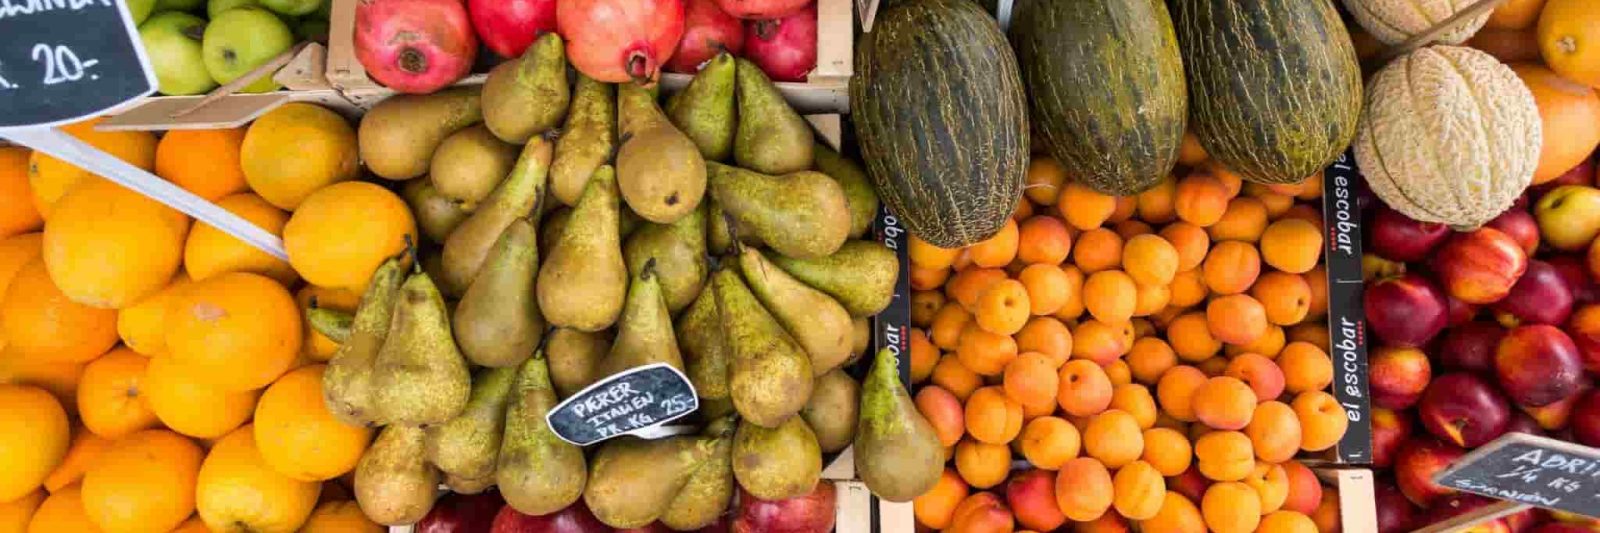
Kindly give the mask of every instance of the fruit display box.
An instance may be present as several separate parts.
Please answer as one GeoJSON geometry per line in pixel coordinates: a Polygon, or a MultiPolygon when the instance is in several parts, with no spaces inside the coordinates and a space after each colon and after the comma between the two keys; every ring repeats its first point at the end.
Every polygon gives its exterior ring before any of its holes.
{"type": "MultiPolygon", "coordinates": [[[[774,82],[792,106],[802,113],[849,113],[848,83],[853,72],[854,19],[851,0],[817,0],[817,64],[805,82],[774,82]]],[[[326,81],[353,104],[365,108],[395,93],[372,79],[356,57],[354,39],[356,0],[331,0],[329,44],[326,59],[326,81]]],[[[663,72],[661,83],[664,90],[675,91],[687,85],[693,75],[663,72]]],[[[460,80],[456,85],[482,85],[488,77],[486,73],[476,72],[460,80]]]]}

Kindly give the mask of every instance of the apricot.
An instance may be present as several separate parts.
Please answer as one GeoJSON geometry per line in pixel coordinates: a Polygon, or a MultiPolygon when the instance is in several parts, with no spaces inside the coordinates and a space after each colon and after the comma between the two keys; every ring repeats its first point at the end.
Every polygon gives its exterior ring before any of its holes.
{"type": "Polygon", "coordinates": [[[1076,427],[1064,419],[1052,416],[1042,416],[1029,421],[1026,425],[1020,437],[1021,453],[1028,462],[1039,468],[1049,470],[1057,470],[1067,461],[1078,457],[1081,444],[1080,433],[1076,427]]]}
{"type": "Polygon", "coordinates": [[[911,303],[911,321],[913,326],[926,329],[930,327],[934,318],[946,303],[946,297],[942,292],[935,290],[920,290],[912,292],[911,303]]]}
{"type": "Polygon", "coordinates": [[[1256,462],[1251,442],[1245,434],[1237,431],[1211,431],[1199,437],[1194,446],[1197,459],[1197,466],[1202,475],[1214,481],[1238,481],[1246,478],[1254,468],[1256,462]]]}
{"type": "Polygon", "coordinates": [[[1083,433],[1084,450],[1089,456],[1099,460],[1108,468],[1119,468],[1139,458],[1143,453],[1143,442],[1142,431],[1136,419],[1129,413],[1114,409],[1110,409],[1091,417],[1083,433]]]}
{"type": "Polygon", "coordinates": [[[1098,228],[1110,218],[1117,209],[1117,198],[1097,192],[1080,183],[1072,182],[1064,185],[1057,203],[1066,221],[1074,227],[1085,231],[1098,228]]]}
{"type": "Polygon", "coordinates": [[[982,378],[964,366],[955,354],[945,354],[936,365],[930,378],[931,383],[944,388],[961,401],[965,401],[976,389],[982,385],[982,378]]]}
{"type": "Polygon", "coordinates": [[[1278,355],[1277,362],[1285,377],[1285,387],[1287,391],[1297,394],[1307,392],[1325,390],[1333,381],[1333,367],[1332,360],[1324,350],[1308,342],[1289,342],[1278,355]]]}
{"type": "Polygon", "coordinates": [[[1260,255],[1257,249],[1248,243],[1233,241],[1219,242],[1210,249],[1201,267],[1206,284],[1210,291],[1217,294],[1238,294],[1246,291],[1254,284],[1260,273],[1260,255]]]}
{"type": "Polygon", "coordinates": [[[1303,322],[1294,326],[1287,331],[1286,339],[1290,342],[1305,342],[1317,347],[1324,352],[1329,351],[1331,338],[1326,324],[1315,322],[1303,322]]]}
{"type": "Polygon", "coordinates": [[[1252,343],[1265,333],[1269,325],[1264,308],[1257,299],[1245,294],[1233,294],[1213,298],[1209,303],[1206,310],[1208,328],[1214,338],[1226,343],[1242,345],[1252,343]]]}
{"type": "Polygon", "coordinates": [[[1071,332],[1059,319],[1047,316],[1038,316],[1030,319],[1023,329],[1013,336],[1020,352],[1036,352],[1048,356],[1052,361],[1054,368],[1058,368],[1071,358],[1073,340],[1071,332]]]}
{"type": "Polygon", "coordinates": [[[966,367],[983,376],[998,376],[1003,372],[1005,365],[1017,356],[1017,349],[1015,341],[1010,335],[990,332],[971,322],[962,332],[956,352],[957,356],[966,367]]]}
{"type": "Polygon", "coordinates": [[[1211,378],[1195,390],[1191,403],[1196,419],[1211,428],[1225,430],[1242,430],[1248,425],[1252,418],[1257,402],[1256,396],[1250,387],[1236,378],[1222,376],[1211,378]]]}
{"type": "Polygon", "coordinates": [[[1311,296],[1308,314],[1308,318],[1318,318],[1326,315],[1328,308],[1328,279],[1325,266],[1319,265],[1302,275],[1311,291],[1311,296]]]}
{"type": "Polygon", "coordinates": [[[1227,358],[1221,355],[1216,355],[1204,361],[1198,362],[1195,366],[1201,370],[1208,377],[1220,377],[1224,375],[1227,366],[1229,362],[1227,358]]]}
{"type": "Polygon", "coordinates": [[[910,268],[910,286],[914,290],[922,291],[935,289],[944,285],[951,274],[950,269],[926,269],[913,264],[910,268]]]}
{"type": "Polygon", "coordinates": [[[1095,459],[1087,458],[1077,458],[1065,462],[1058,471],[1056,479],[1056,496],[1058,505],[1063,513],[1072,521],[1085,522],[1097,519],[1112,506],[1114,498],[1114,484],[1111,476],[1105,465],[1095,459]]]}
{"type": "Polygon", "coordinates": [[[1055,158],[1045,155],[1036,155],[1030,160],[1025,179],[1024,195],[1029,201],[1042,206],[1054,206],[1058,200],[1061,189],[1068,179],[1065,168],[1055,158]]]}
{"type": "Polygon", "coordinates": [[[1171,298],[1170,288],[1166,285],[1137,285],[1133,317],[1144,317],[1152,315],[1166,308],[1171,298]]]}
{"type": "Polygon", "coordinates": [[[1053,412],[1056,406],[1056,397],[1059,387],[1059,379],[1054,361],[1048,356],[1035,352],[1028,352],[1020,355],[1009,363],[1003,373],[1002,384],[1005,395],[1020,405],[1023,409],[1025,415],[1040,416],[1053,412]]]}
{"type": "Polygon", "coordinates": [[[1296,274],[1308,272],[1319,263],[1323,246],[1323,238],[1320,228],[1314,223],[1295,218],[1284,218],[1270,224],[1262,234],[1260,242],[1262,258],[1267,264],[1281,271],[1296,274]]]}
{"type": "Polygon", "coordinates": [[[1073,358],[1093,361],[1099,364],[1108,364],[1115,360],[1128,350],[1131,346],[1126,332],[1119,328],[1097,320],[1089,319],[1081,322],[1072,330],[1073,344],[1073,358]]]}
{"type": "Polygon", "coordinates": [[[1206,229],[1212,241],[1216,242],[1232,240],[1253,243],[1259,240],[1268,223],[1268,213],[1264,204],[1256,198],[1243,196],[1231,199],[1221,219],[1206,229]]]}
{"type": "Polygon", "coordinates": [[[1019,239],[1019,230],[1016,221],[1012,219],[1005,222],[999,232],[989,238],[967,247],[967,252],[971,257],[973,264],[985,268],[998,268],[1003,267],[1012,262],[1017,256],[1019,239]]]}
{"type": "Polygon", "coordinates": [[[1154,228],[1149,224],[1140,220],[1125,220],[1115,224],[1112,229],[1125,241],[1135,236],[1141,235],[1154,234],[1154,228]]]}
{"type": "Polygon", "coordinates": [[[1057,265],[1066,260],[1071,251],[1072,237],[1065,223],[1060,218],[1045,215],[1027,218],[1019,227],[1019,241],[1016,259],[1029,264],[1042,264],[1057,265]]]}
{"type": "Polygon", "coordinates": [[[1315,452],[1325,450],[1334,446],[1342,439],[1347,429],[1349,421],[1343,408],[1332,395],[1322,391],[1310,391],[1299,394],[1291,405],[1301,424],[1302,433],[1301,450],[1315,452]]]}
{"type": "Polygon", "coordinates": [[[1056,264],[1033,264],[1024,268],[1018,275],[1017,281],[1024,287],[1028,299],[1030,315],[1040,316],[1053,314],[1066,304],[1070,297],[1073,286],[1067,274],[1056,264]]]}
{"type": "Polygon", "coordinates": [[[1112,400],[1108,408],[1126,412],[1133,416],[1141,429],[1148,429],[1154,426],[1158,413],[1155,401],[1147,387],[1141,384],[1123,383],[1114,385],[1112,400]]]}
{"type": "Polygon", "coordinates": [[[1064,265],[1060,268],[1066,276],[1066,297],[1062,305],[1051,315],[1062,320],[1074,320],[1081,316],[1085,311],[1082,288],[1085,277],[1082,270],[1073,265],[1064,265]]]}
{"type": "Polygon", "coordinates": [[[1177,273],[1168,287],[1169,297],[1167,305],[1182,308],[1187,308],[1203,302],[1210,292],[1203,279],[1202,270],[1197,268],[1177,273]]]}
{"type": "Polygon", "coordinates": [[[1250,387],[1258,401],[1266,401],[1278,398],[1285,388],[1285,380],[1283,372],[1273,360],[1256,353],[1242,353],[1233,357],[1225,368],[1224,375],[1240,380],[1250,387]]]}
{"type": "Polygon", "coordinates": [[[1181,365],[1173,367],[1163,374],[1157,384],[1156,395],[1162,411],[1180,421],[1189,422],[1197,421],[1193,407],[1193,398],[1196,392],[1208,379],[1203,372],[1192,366],[1181,365]]]}
{"type": "Polygon", "coordinates": [[[1274,325],[1285,326],[1297,324],[1306,318],[1310,311],[1311,299],[1311,288],[1302,276],[1278,271],[1272,271],[1260,275],[1250,290],[1250,295],[1260,302],[1263,308],[1267,321],[1274,325]]]}
{"type": "Polygon", "coordinates": [[[1165,481],[1159,472],[1149,463],[1135,460],[1119,469],[1113,479],[1114,494],[1113,503],[1119,514],[1131,520],[1143,520],[1153,517],[1160,509],[1166,493],[1165,481]]]}
{"type": "Polygon", "coordinates": [[[1146,234],[1130,237],[1124,245],[1122,254],[1124,267],[1136,283],[1144,285],[1165,285],[1169,283],[1178,270],[1178,251],[1172,244],[1160,236],[1146,234]]]}
{"type": "Polygon", "coordinates": [[[1287,497],[1288,489],[1287,475],[1281,465],[1258,461],[1254,469],[1242,482],[1254,489],[1260,499],[1260,505],[1263,513],[1269,513],[1279,510],[1287,497]]]}
{"type": "Polygon", "coordinates": [[[912,328],[910,336],[911,370],[912,383],[921,383],[930,377],[933,369],[941,355],[940,351],[927,338],[925,333],[917,328],[912,328]]]}
{"type": "Polygon", "coordinates": [[[1074,416],[1092,416],[1105,411],[1110,404],[1114,393],[1113,386],[1102,367],[1091,360],[1076,359],[1068,362],[1061,367],[1058,373],[1059,388],[1057,394],[1057,401],[1063,411],[1074,416]]]}
{"type": "Polygon", "coordinates": [[[1031,303],[1027,289],[1021,281],[1006,279],[992,285],[980,294],[975,314],[976,322],[982,329],[991,333],[1009,336],[1021,330],[1031,316],[1031,303]]]}
{"type": "Polygon", "coordinates": [[[956,445],[954,459],[956,469],[964,481],[973,488],[984,489],[994,487],[1005,480],[1009,473],[1011,460],[1011,449],[1003,444],[992,444],[969,439],[965,439],[956,445]]]}
{"type": "Polygon", "coordinates": [[[1168,225],[1161,230],[1159,235],[1173,245],[1178,254],[1178,271],[1189,271],[1201,267],[1211,247],[1211,241],[1205,229],[1185,222],[1175,222],[1168,225]]]}
{"type": "Polygon", "coordinates": [[[1074,245],[1072,255],[1072,262],[1086,274],[1116,268],[1122,264],[1122,251],[1124,243],[1121,237],[1112,230],[1103,228],[1096,228],[1085,231],[1079,235],[1074,245]]]}
{"type": "Polygon", "coordinates": [[[1192,445],[1182,432],[1170,428],[1156,427],[1143,431],[1144,448],[1141,460],[1150,465],[1163,476],[1168,477],[1180,475],[1192,464],[1193,454],[1192,445]]]}
{"type": "Polygon", "coordinates": [[[1311,518],[1303,514],[1292,511],[1278,510],[1263,516],[1257,530],[1261,533],[1318,533],[1318,528],[1311,518]]]}
{"type": "Polygon", "coordinates": [[[1142,531],[1168,533],[1205,533],[1207,529],[1200,510],[1185,496],[1173,490],[1168,490],[1163,499],[1162,505],[1155,515],[1141,522],[1142,531]]]}
{"type": "Polygon", "coordinates": [[[1204,172],[1195,172],[1177,182],[1174,209],[1177,217],[1181,220],[1200,227],[1208,227],[1218,222],[1225,212],[1231,196],[1228,191],[1228,186],[1216,177],[1204,172]]]}
{"type": "Polygon", "coordinates": [[[1149,336],[1138,338],[1124,359],[1127,363],[1133,378],[1138,382],[1150,385],[1154,385],[1166,371],[1177,365],[1177,356],[1164,339],[1149,336]]]}
{"type": "Polygon", "coordinates": [[[1127,520],[1117,513],[1106,512],[1100,517],[1092,521],[1074,524],[1073,532],[1078,533],[1128,533],[1132,530],[1127,520]]]}
{"type": "Polygon", "coordinates": [[[944,287],[948,299],[957,302],[970,313],[976,313],[979,296],[991,286],[1009,278],[1003,269],[997,268],[981,268],[973,267],[959,270],[947,281],[944,287]]]}
{"type": "Polygon", "coordinates": [[[908,256],[913,265],[929,269],[943,269],[950,268],[962,249],[952,249],[942,248],[931,244],[913,235],[910,239],[908,249],[908,256]]]}
{"type": "Polygon", "coordinates": [[[968,495],[968,486],[953,469],[946,468],[934,487],[913,500],[913,512],[917,522],[923,526],[937,530],[943,529],[949,526],[956,508],[968,495]]]}
{"type": "Polygon", "coordinates": [[[1160,224],[1170,222],[1176,218],[1174,207],[1176,192],[1176,180],[1170,176],[1163,178],[1150,188],[1140,193],[1136,197],[1137,214],[1139,219],[1156,224],[1160,224]]]}
{"type": "Polygon", "coordinates": [[[927,385],[919,389],[915,399],[915,405],[932,426],[942,445],[948,447],[956,444],[966,432],[964,408],[960,399],[947,390],[937,385],[927,385]]]}
{"type": "Polygon", "coordinates": [[[1005,497],[1020,526],[1035,531],[1052,531],[1064,524],[1067,519],[1058,506],[1055,490],[1057,473],[1051,471],[1034,469],[1016,473],[1007,484],[1005,490],[1005,497]]]}
{"type": "Polygon", "coordinates": [[[1197,312],[1191,312],[1180,315],[1167,324],[1167,340],[1180,359],[1189,362],[1199,362],[1211,358],[1221,350],[1222,342],[1215,338],[1211,332],[1206,314],[1197,312]]]}
{"type": "Polygon", "coordinates": [[[960,334],[972,320],[972,314],[952,299],[944,304],[933,317],[929,327],[929,337],[933,344],[944,350],[956,350],[959,345],[960,334]]]}
{"type": "Polygon", "coordinates": [[[1120,324],[1126,322],[1132,318],[1137,302],[1137,287],[1133,278],[1128,274],[1119,270],[1102,270],[1089,275],[1083,286],[1084,302],[1087,310],[1095,319],[1108,324],[1120,324]]]}
{"type": "MultiPolygon", "coordinates": [[[[1318,508],[1309,515],[1319,532],[1334,533],[1341,531],[1342,516],[1340,510],[1340,500],[1338,491],[1333,489],[1323,491],[1318,508]]],[[[1516,515],[1507,518],[1508,523],[1516,515]]]]}
{"type": "Polygon", "coordinates": [[[1014,518],[1010,510],[998,496],[989,492],[974,492],[958,505],[952,515],[949,531],[960,532],[1010,533],[1014,527],[1014,518]]]}
{"type": "Polygon", "coordinates": [[[966,402],[964,415],[968,434],[978,441],[993,444],[1006,444],[1013,440],[1021,431],[1023,414],[1021,405],[1007,396],[999,386],[987,386],[976,390],[966,402]]]}
{"type": "Polygon", "coordinates": [[[1256,407],[1251,421],[1244,431],[1249,438],[1257,457],[1263,461],[1277,463],[1292,459],[1301,449],[1302,432],[1300,419],[1289,405],[1274,400],[1260,403],[1256,407]]]}
{"type": "Polygon", "coordinates": [[[1276,325],[1272,325],[1267,328],[1265,333],[1254,342],[1243,345],[1234,345],[1230,344],[1224,346],[1224,353],[1230,356],[1246,353],[1255,353],[1274,360],[1285,345],[1285,329],[1276,325]]]}
{"type": "Polygon", "coordinates": [[[1282,509],[1301,513],[1309,516],[1316,511],[1321,501],[1323,493],[1323,488],[1313,471],[1300,462],[1293,460],[1288,460],[1279,465],[1283,467],[1288,484],[1288,492],[1285,500],[1282,509]]]}
{"type": "Polygon", "coordinates": [[[1255,531],[1260,522],[1261,516],[1260,501],[1254,490],[1246,484],[1238,482],[1221,482],[1212,485],[1206,492],[1202,500],[1201,509],[1206,525],[1215,533],[1250,533],[1255,531]]]}

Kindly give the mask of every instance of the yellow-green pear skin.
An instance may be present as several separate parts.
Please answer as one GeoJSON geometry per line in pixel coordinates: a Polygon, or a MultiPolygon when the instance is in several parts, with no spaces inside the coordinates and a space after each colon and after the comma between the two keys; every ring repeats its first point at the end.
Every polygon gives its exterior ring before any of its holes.
{"type": "Polygon", "coordinates": [[[813,162],[814,135],[808,124],[788,103],[772,82],[758,66],[745,59],[738,59],[736,67],[739,122],[735,140],[734,157],[740,167],[767,174],[785,174],[811,169],[813,162]]]}
{"type": "Polygon", "coordinates": [[[833,298],[800,282],[773,264],[759,250],[746,246],[739,255],[741,272],[750,289],[810,356],[813,372],[819,376],[841,365],[852,354],[852,320],[848,312],[833,298]]]}
{"type": "Polygon", "coordinates": [[[793,417],[773,429],[743,421],[738,427],[733,446],[733,471],[739,485],[752,495],[763,500],[781,500],[809,494],[820,479],[822,464],[821,450],[815,435],[807,423],[800,417],[793,417]]]}
{"type": "Polygon", "coordinates": [[[602,443],[590,464],[589,481],[583,492],[583,499],[595,516],[606,525],[619,529],[645,527],[662,516],[693,475],[715,450],[715,439],[696,435],[679,435],[662,439],[648,440],[627,436],[616,438],[602,443]]]}
{"type": "Polygon", "coordinates": [[[419,230],[430,242],[443,244],[450,233],[470,216],[471,211],[465,208],[458,202],[446,197],[435,188],[431,180],[417,179],[405,182],[402,191],[402,196],[406,201],[414,216],[419,230]]]}
{"type": "Polygon", "coordinates": [[[716,163],[708,163],[709,182],[713,196],[721,210],[731,219],[737,232],[749,232],[781,255],[803,258],[815,258],[833,254],[847,240],[851,222],[851,216],[847,199],[839,183],[826,175],[813,171],[801,171],[779,176],[768,175],[716,163]]]}
{"type": "Polygon", "coordinates": [[[562,39],[552,31],[540,37],[519,58],[499,64],[491,70],[483,86],[482,99],[484,122],[488,129],[505,142],[519,144],[526,143],[530,137],[555,129],[566,115],[571,94],[567,76],[566,61],[562,39]]]}
{"type": "Polygon", "coordinates": [[[732,469],[732,451],[736,421],[731,417],[721,417],[709,423],[701,435],[716,439],[711,454],[696,470],[659,519],[662,524],[676,531],[694,531],[709,526],[726,513],[732,503],[735,492],[735,482],[732,469]]]}
{"type": "Polygon", "coordinates": [[[461,414],[442,424],[426,427],[425,446],[427,461],[447,474],[470,487],[485,479],[492,483],[501,446],[508,406],[517,371],[515,367],[480,370],[474,379],[467,406],[461,414]]]}
{"type": "Polygon", "coordinates": [[[413,524],[422,519],[431,509],[435,501],[439,477],[438,471],[425,460],[425,434],[421,427],[403,424],[392,424],[384,427],[362,456],[355,469],[353,488],[355,498],[364,515],[374,522],[389,526],[399,526],[413,524]]]}
{"type": "Polygon", "coordinates": [[[480,102],[481,91],[479,87],[447,88],[428,95],[402,94],[383,100],[366,113],[360,122],[357,133],[360,159],[371,172],[382,178],[399,181],[419,177],[428,172],[434,153],[447,136],[463,128],[480,122],[483,118],[480,102]]]}
{"type": "Polygon", "coordinates": [[[933,488],[940,477],[946,460],[945,451],[931,425],[916,408],[900,377],[898,358],[889,348],[879,351],[861,389],[860,414],[854,442],[854,460],[857,474],[872,492],[882,499],[899,502],[909,501],[933,488]]]}
{"type": "Polygon", "coordinates": [[[646,220],[660,224],[672,223],[698,207],[706,191],[706,163],[695,143],[670,123],[657,106],[649,91],[633,84],[622,84],[618,90],[618,106],[623,126],[616,158],[617,180],[622,197],[633,211],[646,220]]]}
{"type": "Polygon", "coordinates": [[[814,159],[816,170],[837,180],[847,196],[851,217],[850,239],[859,239],[866,233],[877,216],[880,204],[876,191],[864,169],[856,162],[843,156],[829,147],[819,142],[814,149],[814,159]]]}
{"type": "Polygon", "coordinates": [[[602,379],[629,369],[657,363],[665,363],[682,372],[684,367],[678,343],[675,337],[671,315],[667,309],[659,277],[656,273],[654,263],[649,262],[629,286],[625,308],[617,326],[617,335],[607,356],[601,362],[598,372],[602,379]]]}
{"type": "Polygon", "coordinates": [[[671,122],[696,144],[705,160],[712,161],[726,161],[732,154],[735,134],[739,120],[736,103],[735,62],[733,56],[723,51],[704,65],[684,90],[676,94],[668,106],[667,112],[671,122]]]}
{"type": "Polygon", "coordinates": [[[559,398],[564,399],[580,391],[600,378],[598,368],[601,360],[610,350],[610,333],[606,331],[596,332],[585,332],[568,328],[553,328],[548,335],[545,348],[552,382],[559,398]]]}
{"type": "Polygon", "coordinates": [[[859,410],[860,386],[854,379],[839,368],[817,377],[813,394],[801,414],[815,434],[822,453],[836,453],[851,445],[854,440],[859,410]]]}
{"type": "Polygon", "coordinates": [[[647,263],[653,261],[669,311],[675,314],[686,307],[702,292],[709,274],[706,243],[706,215],[707,205],[703,205],[671,224],[666,225],[644,222],[625,240],[623,254],[631,275],[638,277],[647,263]]]}
{"type": "Polygon", "coordinates": [[[877,314],[887,307],[893,298],[894,290],[900,271],[900,266],[895,253],[882,244],[874,241],[853,240],[845,242],[832,256],[805,259],[772,255],[771,261],[802,282],[832,296],[854,317],[864,317],[877,314]]]}
{"type": "Polygon", "coordinates": [[[319,307],[311,307],[305,310],[307,323],[316,331],[334,342],[342,344],[348,342],[351,334],[351,329],[354,319],[354,314],[337,310],[319,307]]]}
{"type": "Polygon", "coordinates": [[[372,400],[378,419],[388,424],[427,425],[442,423],[460,414],[465,407],[470,394],[471,380],[466,363],[453,338],[443,297],[426,274],[418,272],[410,275],[400,289],[389,331],[372,369],[372,400]]]}
{"type": "Polygon", "coordinates": [[[561,237],[552,248],[538,275],[536,290],[539,306],[549,324],[591,332],[605,329],[616,322],[623,309],[628,283],[628,271],[622,256],[620,236],[620,205],[614,171],[611,166],[602,166],[590,180],[583,195],[569,217],[561,237]]]}
{"type": "Polygon", "coordinates": [[[525,145],[510,173],[487,198],[481,201],[471,215],[451,232],[444,242],[442,256],[443,275],[440,283],[449,295],[461,295],[476,277],[486,257],[503,232],[515,220],[526,217],[538,206],[538,202],[544,197],[552,153],[552,144],[543,137],[535,137],[525,145]]]}
{"type": "Polygon", "coordinates": [[[576,204],[592,174],[605,163],[615,149],[617,116],[614,85],[593,80],[579,72],[572,104],[560,137],[556,143],[554,160],[550,176],[552,193],[562,204],[571,206],[576,204]]]}
{"type": "Polygon", "coordinates": [[[469,211],[480,201],[488,196],[513,168],[519,152],[519,146],[503,142],[492,134],[486,126],[479,124],[458,131],[445,138],[433,156],[427,181],[433,184],[439,194],[462,205],[469,211]]]}
{"type": "Polygon", "coordinates": [[[812,393],[813,373],[810,359],[804,350],[760,303],[734,268],[730,265],[712,275],[724,344],[732,355],[729,383],[730,395],[738,412],[746,421],[765,427],[777,427],[792,418],[798,413],[812,393]]]}
{"type": "Polygon", "coordinates": [[[455,307],[452,319],[454,335],[459,346],[469,361],[478,366],[501,368],[517,366],[534,352],[542,337],[545,324],[535,299],[534,286],[538,268],[537,233],[532,222],[525,218],[515,221],[504,231],[486,259],[479,273],[455,307]]]}
{"type": "Polygon", "coordinates": [[[502,495],[510,506],[525,514],[540,515],[556,512],[574,503],[582,494],[588,472],[582,449],[559,438],[546,422],[547,413],[558,403],[551,383],[546,359],[541,351],[523,363],[518,371],[506,417],[505,432],[498,460],[496,480],[502,495]]]}
{"type": "Polygon", "coordinates": [[[323,378],[323,391],[325,402],[330,412],[344,423],[356,426],[372,426],[381,423],[373,404],[372,373],[374,365],[389,333],[390,325],[400,293],[399,289],[406,274],[401,257],[396,255],[382,263],[369,282],[350,325],[349,339],[341,343],[330,360],[323,378]]]}
{"type": "Polygon", "coordinates": [[[729,380],[732,355],[723,338],[722,326],[715,291],[708,285],[679,317],[675,329],[685,364],[686,372],[698,395],[703,400],[729,399],[729,380]]]}

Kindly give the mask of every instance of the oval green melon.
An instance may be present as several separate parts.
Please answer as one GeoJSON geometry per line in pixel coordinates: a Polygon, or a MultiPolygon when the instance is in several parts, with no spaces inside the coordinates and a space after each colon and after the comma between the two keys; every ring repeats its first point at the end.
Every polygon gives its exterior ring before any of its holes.
{"type": "Polygon", "coordinates": [[[1014,16],[1010,32],[1030,99],[1030,114],[1041,143],[1075,180],[1099,192],[1112,195],[1131,195],[1147,190],[1168,174],[1176,163],[1188,113],[1184,73],[1171,19],[1163,0],[1097,0],[1093,2],[1035,1],[1014,16]]]}
{"type": "Polygon", "coordinates": [[[955,249],[986,239],[1001,230],[1020,198],[1029,154],[1029,129],[1025,97],[1014,53],[994,20],[970,0],[908,0],[891,4],[879,12],[873,30],[860,38],[855,55],[856,72],[850,88],[850,102],[860,150],[882,201],[903,221],[910,232],[936,246],[955,249]]]}
{"type": "Polygon", "coordinates": [[[1362,81],[1356,54],[1346,28],[1329,0],[1184,0],[1177,3],[1175,25],[1189,83],[1190,126],[1209,155],[1248,181],[1263,183],[1296,183],[1322,170],[1348,148],[1355,133],[1362,102],[1362,81]]]}

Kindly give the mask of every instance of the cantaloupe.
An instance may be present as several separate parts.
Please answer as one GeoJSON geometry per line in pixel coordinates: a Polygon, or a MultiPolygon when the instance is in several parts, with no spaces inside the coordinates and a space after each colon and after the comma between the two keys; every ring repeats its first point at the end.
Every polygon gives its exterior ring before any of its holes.
{"type": "Polygon", "coordinates": [[[1363,116],[1354,147],[1357,161],[1373,192],[1388,205],[1414,219],[1465,228],[1479,227],[1507,209],[1530,183],[1538,163],[1542,138],[1539,112],[1532,94],[1511,69],[1484,52],[1463,47],[1432,45],[1396,59],[1369,79],[1363,116]]]}
{"type": "MultiPolygon", "coordinates": [[[[1376,38],[1387,44],[1397,44],[1426,31],[1475,3],[1478,0],[1343,0],[1343,4],[1360,25],[1376,38]]],[[[1455,28],[1440,35],[1435,42],[1447,44],[1460,44],[1474,35],[1490,18],[1491,12],[1486,12],[1467,21],[1459,23],[1455,28]]]]}

